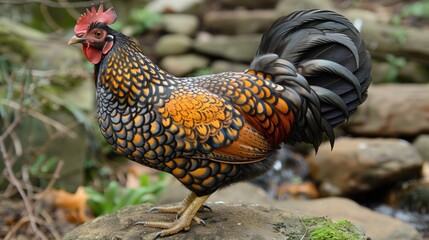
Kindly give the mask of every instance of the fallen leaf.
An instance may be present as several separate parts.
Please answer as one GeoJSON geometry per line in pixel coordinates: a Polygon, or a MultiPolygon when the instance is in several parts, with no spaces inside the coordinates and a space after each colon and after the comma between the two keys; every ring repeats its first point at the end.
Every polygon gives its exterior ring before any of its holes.
{"type": "Polygon", "coordinates": [[[94,218],[88,214],[89,210],[87,205],[87,201],[89,197],[82,186],[80,186],[75,193],[70,193],[66,191],[62,190],[52,190],[51,193],[53,198],[53,202],[54,206],[60,208],[64,210],[66,214],[67,220],[71,222],[82,223],[86,222],[94,218]]]}

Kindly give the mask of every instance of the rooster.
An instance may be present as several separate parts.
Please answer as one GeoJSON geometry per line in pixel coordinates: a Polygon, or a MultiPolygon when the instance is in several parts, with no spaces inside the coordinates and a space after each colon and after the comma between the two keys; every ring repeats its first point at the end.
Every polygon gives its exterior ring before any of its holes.
{"type": "Polygon", "coordinates": [[[170,173],[192,192],[177,206],[153,208],[159,212],[177,213],[178,219],[172,222],[136,222],[145,226],[164,229],[156,233],[155,238],[166,236],[190,229],[191,223],[204,224],[203,220],[196,216],[197,212],[207,207],[203,205],[213,192],[232,183],[249,179],[266,172],[274,163],[269,157],[281,143],[307,142],[317,149],[325,134],[333,146],[335,136],[332,127],[345,121],[366,98],[370,81],[371,58],[358,31],[346,18],[332,11],[320,10],[310,10],[298,11],[277,20],[264,34],[249,69],[242,72],[231,72],[195,77],[176,77],[161,69],[145,56],[140,47],[129,37],[109,27],[117,18],[113,8],[104,11],[102,4],[97,10],[94,6],[80,17],[74,29],[75,35],[69,40],[69,44],[81,43],[83,52],[88,61],[94,64],[94,80],[96,91],[98,121],[102,134],[117,153],[146,166],[170,173]]]}

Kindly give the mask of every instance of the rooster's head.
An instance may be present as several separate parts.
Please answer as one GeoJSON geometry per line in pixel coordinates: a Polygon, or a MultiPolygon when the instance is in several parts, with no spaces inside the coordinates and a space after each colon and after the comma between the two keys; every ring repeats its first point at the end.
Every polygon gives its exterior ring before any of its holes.
{"type": "Polygon", "coordinates": [[[106,25],[113,24],[116,20],[116,14],[113,8],[103,11],[103,4],[101,4],[97,11],[94,5],[91,10],[87,9],[85,13],[81,15],[75,26],[74,31],[75,35],[70,39],[68,43],[69,45],[78,43],[82,43],[82,48],[85,56],[90,62],[94,64],[98,64],[101,60],[103,54],[107,54],[111,49],[115,40],[113,35],[109,34],[110,28],[106,25]]]}

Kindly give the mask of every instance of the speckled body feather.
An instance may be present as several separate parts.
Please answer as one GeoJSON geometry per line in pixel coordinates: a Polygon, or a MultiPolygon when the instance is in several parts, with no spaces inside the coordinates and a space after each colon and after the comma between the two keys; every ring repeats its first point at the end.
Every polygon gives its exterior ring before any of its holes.
{"type": "MultiPolygon", "coordinates": [[[[231,183],[253,177],[268,170],[272,164],[267,158],[281,142],[303,141],[312,143],[316,147],[320,145],[322,133],[326,133],[333,143],[332,127],[345,119],[363,100],[370,81],[369,73],[370,69],[369,57],[359,36],[351,38],[345,30],[341,36],[331,35],[323,41],[324,31],[319,31],[318,40],[308,39],[304,28],[300,29],[300,23],[292,28],[300,34],[291,37],[284,34],[291,24],[307,16],[304,14],[277,21],[265,34],[260,47],[250,69],[241,73],[230,72],[193,78],[177,78],[163,71],[144,56],[139,47],[126,36],[111,30],[115,42],[112,48],[95,67],[95,79],[97,91],[98,119],[102,134],[118,153],[144,165],[170,173],[198,196],[210,194],[218,189],[231,183]],[[335,58],[333,62],[328,56],[319,61],[315,53],[311,59],[306,58],[308,51],[315,51],[321,47],[326,47],[335,54],[343,54],[345,59],[335,58]],[[294,51],[292,61],[287,46],[291,41],[295,43],[301,41],[302,51],[294,51]],[[344,88],[349,92],[347,103],[343,99],[344,88]],[[334,44],[339,45],[340,52],[330,48],[334,44]],[[332,84],[326,78],[333,78],[332,84]],[[329,83],[319,84],[323,80],[329,83]],[[360,59],[366,60],[363,65],[360,59]]],[[[326,18],[326,12],[306,12],[313,21],[326,28],[326,23],[337,24],[354,34],[354,27],[345,18],[338,21],[326,18]]]]}

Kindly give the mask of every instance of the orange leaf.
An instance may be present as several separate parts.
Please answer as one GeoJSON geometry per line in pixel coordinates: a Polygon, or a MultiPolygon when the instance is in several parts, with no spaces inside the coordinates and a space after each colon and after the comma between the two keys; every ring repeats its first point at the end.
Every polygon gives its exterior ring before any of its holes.
{"type": "Polygon", "coordinates": [[[64,210],[69,221],[79,223],[83,223],[92,219],[92,216],[88,215],[89,209],[87,205],[88,196],[83,187],[82,186],[77,189],[76,193],[70,193],[63,190],[52,190],[51,193],[54,199],[54,204],[55,206],[64,210]]]}

